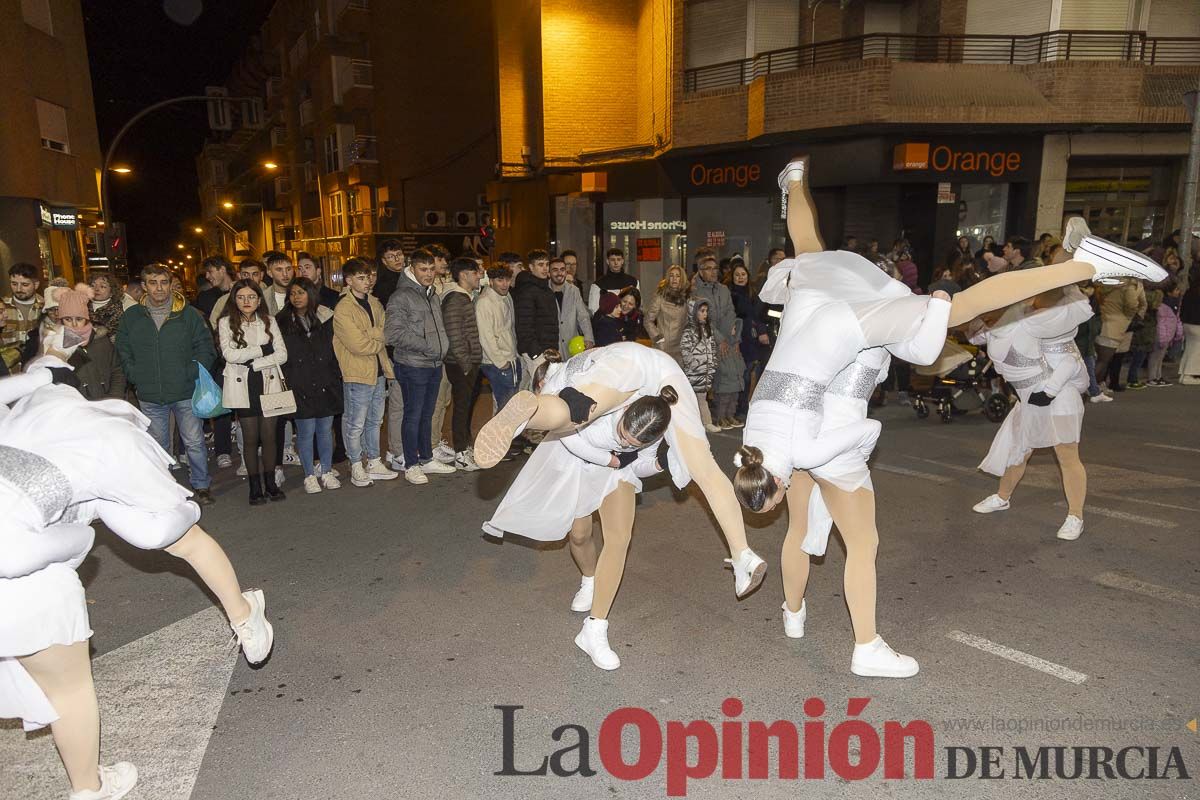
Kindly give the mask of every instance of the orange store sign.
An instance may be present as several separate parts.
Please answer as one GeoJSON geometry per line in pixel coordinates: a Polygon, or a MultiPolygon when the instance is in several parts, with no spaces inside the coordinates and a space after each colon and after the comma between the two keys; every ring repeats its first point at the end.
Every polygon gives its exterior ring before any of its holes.
{"type": "Polygon", "coordinates": [[[689,175],[690,183],[693,187],[703,187],[729,185],[744,188],[748,185],[758,182],[761,177],[761,168],[759,164],[740,164],[720,166],[709,166],[701,162],[697,162],[691,167],[689,175]]]}
{"type": "Polygon", "coordinates": [[[936,173],[984,173],[997,178],[1019,172],[1022,167],[1022,156],[1020,152],[1000,150],[970,149],[959,149],[943,144],[932,146],[928,143],[900,143],[893,148],[893,171],[931,170],[936,173]]]}

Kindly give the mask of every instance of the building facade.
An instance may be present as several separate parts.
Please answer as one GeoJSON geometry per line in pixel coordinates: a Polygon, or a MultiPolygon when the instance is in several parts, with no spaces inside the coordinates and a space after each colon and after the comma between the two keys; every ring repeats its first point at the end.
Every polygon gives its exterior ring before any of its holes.
{"type": "Polygon", "coordinates": [[[72,282],[84,278],[86,267],[86,234],[95,231],[98,218],[98,190],[101,160],[82,14],[79,4],[70,0],[0,0],[0,52],[4,53],[0,74],[0,106],[4,111],[4,124],[0,126],[0,257],[0,268],[6,277],[8,267],[19,261],[41,266],[45,280],[60,277],[72,282]]]}
{"type": "Polygon", "coordinates": [[[495,174],[496,152],[491,16],[414,0],[280,0],[219,93],[247,99],[215,104],[226,110],[197,160],[207,249],[224,252],[235,261],[273,249],[310,253],[324,265],[326,279],[337,283],[339,265],[350,256],[373,256],[380,239],[400,238],[408,250],[422,243],[442,241],[454,252],[478,248],[478,225],[486,220],[485,185],[495,174]]]}
{"type": "Polygon", "coordinates": [[[812,156],[811,181],[825,241],[832,247],[847,238],[878,239],[885,249],[900,235],[910,240],[926,275],[960,234],[972,238],[1060,231],[1065,216],[1081,213],[1098,233],[1122,242],[1161,235],[1180,225],[1189,122],[1183,98],[1200,77],[1200,4],[1186,0],[849,0],[815,3],[804,0],[623,0],[598,5],[571,0],[512,0],[495,3],[502,177],[489,186],[500,246],[518,249],[543,243],[587,253],[592,264],[606,248],[619,247],[644,283],[706,244],[755,264],[786,240],[775,176],[791,156],[812,156]]]}

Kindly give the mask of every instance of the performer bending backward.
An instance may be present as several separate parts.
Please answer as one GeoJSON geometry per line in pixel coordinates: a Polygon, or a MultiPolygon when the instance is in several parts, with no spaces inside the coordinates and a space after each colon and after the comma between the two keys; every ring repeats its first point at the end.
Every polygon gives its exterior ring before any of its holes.
{"type": "Polygon", "coordinates": [[[142,549],[162,549],[187,561],[219,600],[250,664],[261,663],[270,653],[274,631],[266,619],[262,591],[242,592],[231,564],[220,546],[197,524],[201,511],[169,473],[170,458],[146,432],[150,421],[127,402],[112,400],[88,402],[72,387],[73,375],[65,363],[71,348],[63,348],[60,329],[57,342],[22,375],[0,380],[0,505],[5,509],[0,525],[0,717],[21,717],[27,731],[49,724],[71,786],[73,800],[105,800],[124,797],[137,782],[137,769],[129,762],[99,766],[100,719],[89,659],[90,630],[84,591],[75,570],[90,551],[95,534],[89,524],[99,517],[117,536],[142,549]]]}
{"type": "MultiPolygon", "coordinates": [[[[875,624],[875,559],[878,542],[873,494],[865,464],[875,441],[844,449],[842,460],[793,484],[793,474],[800,470],[823,430],[826,393],[837,375],[857,363],[858,373],[845,376],[846,385],[856,385],[853,408],[865,418],[868,372],[885,365],[887,353],[859,354],[877,347],[917,363],[931,363],[939,354],[946,329],[1047,290],[1077,282],[1131,275],[1153,279],[1162,270],[1143,256],[1087,237],[1081,243],[1076,259],[1049,267],[1001,274],[947,299],[938,292],[934,297],[917,296],[864,259],[850,252],[823,252],[806,178],[807,159],[791,162],[780,177],[789,229],[798,256],[773,266],[760,296],[765,302],[785,304],[779,339],[751,404],[734,483],[739,501],[754,512],[766,512],[787,497],[791,507],[783,560],[785,587],[785,631],[802,636],[808,563],[801,546],[807,534],[813,481],[819,489],[820,508],[812,506],[817,523],[827,507],[847,546],[845,592],[856,641],[851,661],[851,672],[863,676],[908,677],[919,671],[915,659],[895,653],[878,634],[875,624]]],[[[824,532],[816,530],[808,551],[824,550],[824,532]]],[[[830,421],[844,427],[845,418],[830,421]]],[[[835,384],[834,394],[847,393],[835,384]]]]}
{"type": "Polygon", "coordinates": [[[1086,471],[1078,453],[1084,410],[1081,393],[1090,385],[1086,367],[1073,340],[1079,325],[1093,315],[1089,300],[1074,286],[1042,294],[1028,302],[1015,304],[1002,314],[984,315],[983,326],[970,341],[985,346],[999,373],[1017,393],[1020,400],[1007,415],[979,469],[1000,477],[999,490],[973,507],[978,514],[1008,510],[1012,495],[1023,474],[1034,449],[1050,447],[1055,451],[1068,504],[1068,515],[1056,535],[1063,540],[1076,540],[1083,531],[1083,511],[1086,494],[1086,471]]]}

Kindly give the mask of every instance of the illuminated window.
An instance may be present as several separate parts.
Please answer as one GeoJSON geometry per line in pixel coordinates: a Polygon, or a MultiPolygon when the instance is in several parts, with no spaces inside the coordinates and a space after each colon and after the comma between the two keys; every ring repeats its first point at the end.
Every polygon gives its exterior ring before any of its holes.
{"type": "Polygon", "coordinates": [[[341,192],[333,193],[328,196],[328,204],[330,219],[330,236],[339,237],[346,235],[345,209],[344,196],[341,192]]]}

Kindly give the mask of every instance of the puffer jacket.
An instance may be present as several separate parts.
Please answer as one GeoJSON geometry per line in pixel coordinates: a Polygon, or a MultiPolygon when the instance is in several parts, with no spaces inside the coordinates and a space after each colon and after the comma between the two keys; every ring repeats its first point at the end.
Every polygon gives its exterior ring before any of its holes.
{"type": "Polygon", "coordinates": [[[706,393],[712,386],[717,364],[715,337],[701,330],[696,318],[700,307],[710,305],[704,299],[689,303],[689,318],[680,340],[680,349],[683,369],[694,391],[698,393],[706,393]]]}
{"type": "Polygon", "coordinates": [[[442,316],[449,343],[449,348],[445,357],[446,362],[455,364],[465,371],[479,367],[482,362],[483,354],[473,300],[470,293],[456,283],[450,283],[442,295],[442,316]]]}
{"type": "Polygon", "coordinates": [[[548,349],[557,349],[559,345],[558,332],[558,305],[547,279],[539,279],[527,270],[517,274],[511,293],[513,297],[518,352],[535,357],[548,349]]]}
{"type": "Polygon", "coordinates": [[[199,312],[187,303],[183,294],[174,293],[169,313],[161,328],[157,328],[145,304],[133,305],[123,313],[115,342],[126,379],[135,386],[138,398],[146,403],[165,404],[192,398],[198,373],[196,362],[211,370],[217,356],[210,330],[199,312]]]}
{"type": "Polygon", "coordinates": [[[421,286],[407,269],[400,277],[396,288],[388,302],[385,318],[385,336],[387,344],[393,348],[392,356],[395,363],[411,367],[426,368],[442,366],[449,344],[442,316],[442,306],[434,288],[421,286]]]}
{"type": "Polygon", "coordinates": [[[1166,349],[1183,340],[1183,328],[1177,312],[1167,303],[1158,306],[1156,332],[1156,348],[1166,349]]]}

